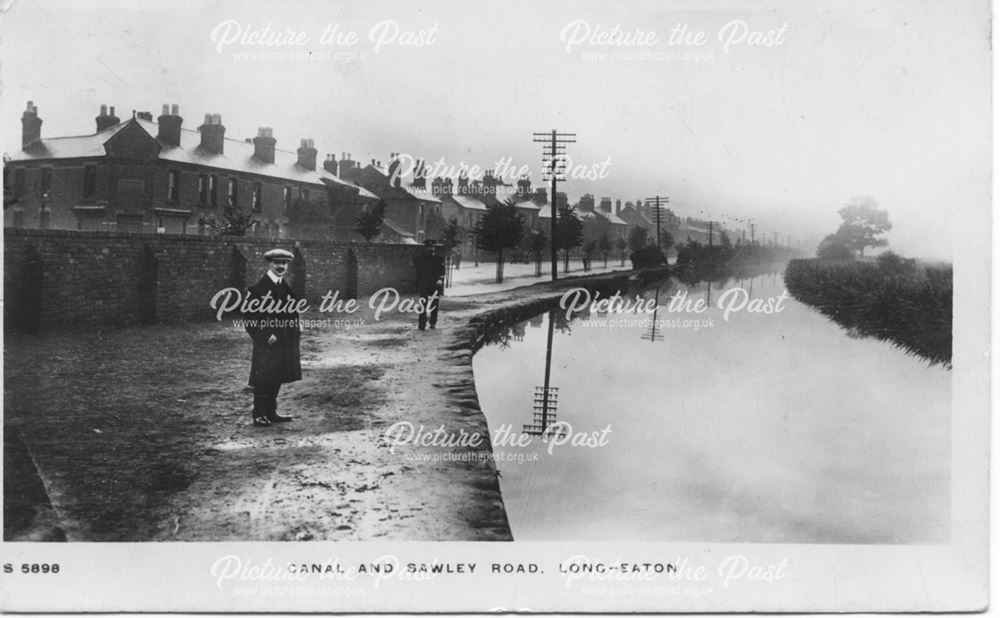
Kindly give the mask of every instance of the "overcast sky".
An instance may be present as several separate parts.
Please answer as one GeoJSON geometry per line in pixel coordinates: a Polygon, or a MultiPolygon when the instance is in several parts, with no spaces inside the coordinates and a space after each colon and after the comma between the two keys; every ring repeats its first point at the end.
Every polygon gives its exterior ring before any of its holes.
{"type": "Polygon", "coordinates": [[[26,100],[34,100],[44,121],[42,137],[92,133],[100,103],[115,105],[123,118],[134,109],[159,113],[162,103],[179,103],[185,127],[197,128],[206,112],[220,113],[230,138],[252,137],[259,126],[272,126],[280,148],[295,150],[301,137],[313,138],[321,154],[351,152],[356,159],[386,161],[394,151],[486,167],[507,156],[515,167],[530,165],[537,184],[541,152],[531,133],[555,128],[578,133],[569,151],[576,166],[609,163],[605,179],[574,179],[565,184],[572,202],[585,192],[627,200],[661,193],[679,215],[754,219],[760,231],[801,239],[809,248],[838,225],[837,209],[856,194],[872,195],[891,215],[890,246],[907,255],[949,258],[952,234],[965,208],[989,209],[990,125],[989,5],[987,1],[755,2],[419,2],[401,6],[388,2],[114,2],[73,3],[48,0],[15,0],[3,22],[2,119],[6,152],[19,147],[20,115],[26,100]],[[224,41],[223,34],[256,32],[269,24],[274,31],[300,33],[309,43],[266,46],[224,41]],[[320,38],[325,25],[357,38],[356,44],[321,45],[320,38]],[[705,32],[704,44],[671,44],[671,31],[686,24],[688,33],[705,32]],[[596,42],[617,24],[633,45],[606,46],[596,42]],[[246,52],[300,53],[311,58],[253,59],[246,52]],[[623,53],[652,56],[596,59],[586,55],[623,53]],[[758,32],[771,46],[749,46],[750,32],[758,32]],[[727,49],[719,34],[736,38],[727,49]],[[590,42],[574,42],[590,30],[590,42]]]}

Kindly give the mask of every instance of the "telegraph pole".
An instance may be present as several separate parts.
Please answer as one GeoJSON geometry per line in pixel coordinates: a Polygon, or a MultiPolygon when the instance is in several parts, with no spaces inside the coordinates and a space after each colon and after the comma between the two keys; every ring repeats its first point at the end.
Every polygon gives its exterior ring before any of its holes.
{"type": "Polygon", "coordinates": [[[656,240],[657,248],[661,248],[661,243],[660,239],[661,235],[661,203],[665,204],[669,203],[669,197],[662,197],[658,195],[657,196],[646,198],[647,205],[651,204],[655,205],[656,213],[655,217],[656,225],[656,240]]]}
{"type": "Polygon", "coordinates": [[[708,242],[708,246],[711,247],[713,246],[713,222],[709,220],[709,229],[708,242]]]}
{"type": "Polygon", "coordinates": [[[576,134],[560,132],[554,129],[550,132],[533,132],[534,142],[545,144],[543,151],[543,180],[548,176],[551,182],[551,193],[550,197],[551,211],[550,241],[551,253],[552,280],[557,280],[558,260],[556,241],[558,208],[557,199],[557,180],[565,180],[565,148],[564,144],[576,142],[576,134]]]}

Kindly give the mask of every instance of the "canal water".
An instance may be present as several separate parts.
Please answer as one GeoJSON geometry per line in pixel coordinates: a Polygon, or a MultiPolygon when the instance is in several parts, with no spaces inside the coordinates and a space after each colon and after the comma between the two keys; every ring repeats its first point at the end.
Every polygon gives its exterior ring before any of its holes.
{"type": "Polygon", "coordinates": [[[611,540],[830,543],[940,543],[949,541],[951,373],[882,342],[854,337],[815,311],[790,298],[770,304],[780,312],[763,313],[767,299],[777,300],[785,289],[780,271],[753,277],[687,284],[673,280],[639,294],[656,302],[656,314],[582,312],[569,320],[560,312],[549,312],[503,330],[473,357],[477,388],[494,440],[504,500],[515,540],[611,540]],[[543,397],[547,341],[551,324],[550,397],[543,397]],[[681,299],[707,301],[705,312],[681,311],[681,299]],[[718,301],[732,302],[727,321],[718,301]],[[531,434],[545,425],[548,437],[531,434]],[[749,313],[750,298],[761,312],[749,313]]]}

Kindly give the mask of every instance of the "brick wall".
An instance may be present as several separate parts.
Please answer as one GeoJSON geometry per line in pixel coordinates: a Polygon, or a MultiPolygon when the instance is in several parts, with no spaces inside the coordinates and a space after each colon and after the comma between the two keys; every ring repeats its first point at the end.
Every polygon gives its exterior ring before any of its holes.
{"type": "Polygon", "coordinates": [[[82,327],[125,326],[151,322],[166,323],[215,319],[208,302],[218,290],[235,285],[242,288],[258,279],[267,270],[262,254],[276,245],[296,251],[292,272],[305,272],[295,284],[315,308],[326,291],[337,290],[342,298],[355,294],[363,296],[388,285],[406,294],[415,291],[412,259],[422,248],[418,246],[317,241],[279,241],[251,238],[215,239],[195,236],[19,229],[4,229],[4,317],[7,330],[69,330],[82,327]]]}

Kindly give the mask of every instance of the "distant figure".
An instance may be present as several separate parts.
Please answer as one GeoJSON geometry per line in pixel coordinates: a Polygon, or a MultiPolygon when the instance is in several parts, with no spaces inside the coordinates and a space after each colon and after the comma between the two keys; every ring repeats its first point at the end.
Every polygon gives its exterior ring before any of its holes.
{"type": "MultiPolygon", "coordinates": [[[[257,427],[266,427],[272,424],[291,421],[292,417],[277,414],[277,397],[282,384],[301,380],[300,352],[299,348],[300,334],[298,312],[283,312],[277,313],[262,311],[244,315],[245,329],[253,340],[253,354],[249,384],[254,388],[253,425],[257,427]]],[[[270,268],[260,280],[247,290],[247,299],[262,299],[266,297],[283,304],[296,297],[285,277],[294,254],[283,249],[272,249],[264,254],[270,268]]]]}
{"type": "Polygon", "coordinates": [[[438,316],[439,300],[443,294],[445,270],[444,260],[440,253],[434,240],[426,240],[422,252],[413,259],[416,272],[416,285],[422,309],[418,317],[418,329],[425,330],[429,318],[430,328],[435,330],[438,316]]]}

